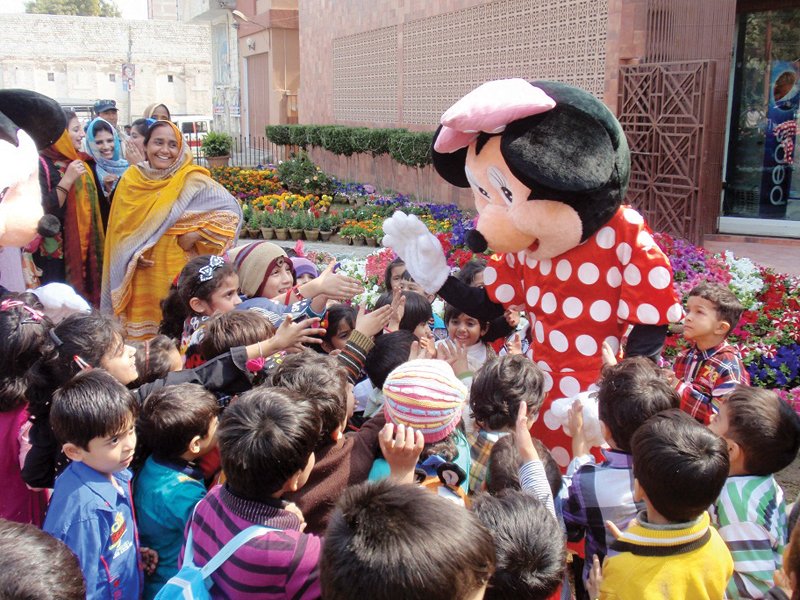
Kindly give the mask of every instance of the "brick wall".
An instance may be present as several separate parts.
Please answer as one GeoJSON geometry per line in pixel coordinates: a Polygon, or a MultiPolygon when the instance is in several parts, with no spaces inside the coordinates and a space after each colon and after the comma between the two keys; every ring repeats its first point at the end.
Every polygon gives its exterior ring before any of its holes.
{"type": "Polygon", "coordinates": [[[22,87],[36,90],[57,99],[92,100],[99,98],[114,98],[120,110],[120,123],[127,122],[128,94],[122,88],[121,65],[128,61],[128,47],[130,38],[132,61],[136,66],[135,88],[131,96],[131,119],[139,117],[147,105],[156,101],[166,103],[173,114],[211,114],[211,89],[212,85],[210,29],[207,23],[186,24],[175,22],[26,14],[4,15],[0,23],[0,87],[22,87]],[[53,81],[47,79],[51,72],[53,81]],[[110,81],[110,75],[117,81],[110,81]]]}

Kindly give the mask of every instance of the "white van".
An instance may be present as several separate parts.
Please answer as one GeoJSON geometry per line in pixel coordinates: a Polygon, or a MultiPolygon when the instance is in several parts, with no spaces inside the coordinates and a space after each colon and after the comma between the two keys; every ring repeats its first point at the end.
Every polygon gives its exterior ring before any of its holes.
{"type": "Polygon", "coordinates": [[[193,155],[199,158],[203,156],[201,145],[204,137],[211,129],[213,122],[213,118],[209,116],[195,115],[173,115],[173,121],[183,134],[188,144],[193,155]]]}

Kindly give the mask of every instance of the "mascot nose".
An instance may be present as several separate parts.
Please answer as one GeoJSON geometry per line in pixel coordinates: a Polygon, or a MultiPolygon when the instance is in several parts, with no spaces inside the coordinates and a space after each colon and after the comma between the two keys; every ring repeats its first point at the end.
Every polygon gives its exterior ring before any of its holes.
{"type": "Polygon", "coordinates": [[[466,238],[467,244],[471,251],[477,253],[482,253],[486,251],[488,247],[488,243],[482,234],[478,231],[473,229],[467,232],[466,238]]]}

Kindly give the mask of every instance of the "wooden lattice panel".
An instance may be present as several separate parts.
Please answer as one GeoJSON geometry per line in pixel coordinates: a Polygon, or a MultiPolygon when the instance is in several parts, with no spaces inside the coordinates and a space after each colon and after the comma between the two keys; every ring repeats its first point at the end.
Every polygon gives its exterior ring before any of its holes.
{"type": "Polygon", "coordinates": [[[340,121],[380,122],[393,123],[398,120],[397,97],[398,62],[397,53],[397,27],[393,26],[339,38],[333,40],[333,80],[334,118],[340,121]]]}
{"type": "Polygon", "coordinates": [[[652,229],[698,241],[702,233],[699,223],[700,195],[704,176],[702,163],[713,80],[713,72],[707,60],[675,63],[655,63],[620,67],[621,87],[619,107],[619,119],[625,131],[631,150],[631,177],[626,199],[643,213],[652,229]]]}
{"type": "Polygon", "coordinates": [[[436,124],[444,110],[467,92],[485,81],[506,77],[559,80],[581,87],[602,99],[604,90],[606,41],[608,22],[608,6],[605,0],[500,0],[457,11],[407,22],[403,31],[403,122],[410,124],[436,124]]]}

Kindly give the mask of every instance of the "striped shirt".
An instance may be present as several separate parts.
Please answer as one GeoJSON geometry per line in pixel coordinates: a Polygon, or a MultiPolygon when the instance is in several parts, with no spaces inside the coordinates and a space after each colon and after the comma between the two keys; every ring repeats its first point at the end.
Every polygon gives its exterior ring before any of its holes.
{"type": "MultiPolygon", "coordinates": [[[[244,545],[212,575],[213,585],[210,591],[212,598],[229,598],[238,600],[257,599],[315,599],[321,596],[318,566],[321,549],[321,538],[299,532],[300,522],[296,515],[283,509],[281,499],[270,499],[265,502],[256,502],[236,496],[224,486],[217,486],[199,503],[191,523],[196,566],[201,567],[239,532],[254,524],[280,529],[256,538],[244,545]]],[[[183,549],[180,560],[182,565],[183,549]]]]}
{"type": "Polygon", "coordinates": [[[714,523],[730,551],[734,561],[734,573],[727,587],[727,598],[762,598],[772,586],[774,571],[782,567],[782,557],[787,535],[786,509],[782,491],[772,476],[745,476],[729,476],[711,512],[714,523]]]}

